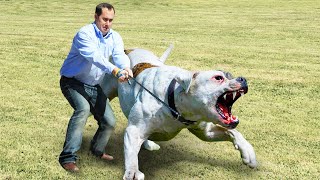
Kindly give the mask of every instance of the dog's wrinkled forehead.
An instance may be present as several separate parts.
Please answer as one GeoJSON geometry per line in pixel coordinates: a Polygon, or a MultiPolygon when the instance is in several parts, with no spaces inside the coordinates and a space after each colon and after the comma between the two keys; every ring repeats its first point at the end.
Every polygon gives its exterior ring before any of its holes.
{"type": "Polygon", "coordinates": [[[230,80],[234,78],[231,73],[225,71],[219,70],[217,70],[223,72],[226,78],[230,80]]]}

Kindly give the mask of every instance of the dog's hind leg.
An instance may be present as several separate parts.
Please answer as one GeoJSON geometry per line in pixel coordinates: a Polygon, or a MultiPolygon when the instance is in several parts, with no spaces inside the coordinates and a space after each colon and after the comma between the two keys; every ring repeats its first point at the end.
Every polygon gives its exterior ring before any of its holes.
{"type": "Polygon", "coordinates": [[[161,149],[160,148],[160,146],[154,142],[150,140],[145,140],[143,143],[143,147],[147,150],[152,151],[161,149]]]}

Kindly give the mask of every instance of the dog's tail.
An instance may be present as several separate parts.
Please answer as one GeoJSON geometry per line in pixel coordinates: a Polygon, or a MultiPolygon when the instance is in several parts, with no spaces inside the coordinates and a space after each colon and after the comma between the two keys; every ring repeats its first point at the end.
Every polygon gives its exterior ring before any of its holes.
{"type": "Polygon", "coordinates": [[[175,45],[171,44],[170,45],[167,49],[159,59],[159,62],[160,60],[163,64],[169,56],[174,46],[175,45]]]}

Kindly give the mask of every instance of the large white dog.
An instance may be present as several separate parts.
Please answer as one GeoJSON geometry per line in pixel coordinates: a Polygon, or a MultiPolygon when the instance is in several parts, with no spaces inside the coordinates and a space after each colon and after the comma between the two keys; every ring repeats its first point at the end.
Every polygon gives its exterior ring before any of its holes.
{"type": "MultiPolygon", "coordinates": [[[[118,83],[118,94],[122,110],[125,115],[128,119],[128,126],[125,131],[124,140],[125,170],[124,179],[144,179],[144,174],[139,171],[138,160],[138,154],[142,145],[149,150],[157,150],[161,147],[152,141],[166,141],[171,139],[177,135],[183,128],[187,128],[190,132],[202,140],[207,141],[232,141],[236,149],[240,151],[243,163],[252,168],[257,167],[257,163],[254,150],[251,145],[235,128],[239,122],[238,118],[231,113],[231,109],[233,104],[238,98],[247,93],[248,89],[246,79],[242,77],[233,78],[230,73],[219,71],[203,71],[193,72],[182,69],[178,67],[164,65],[164,62],[173,47],[169,47],[162,57],[159,58],[149,51],[141,49],[134,49],[128,52],[136,78],[129,81],[132,83],[118,83]],[[147,65],[148,69],[142,69],[147,65]],[[138,64],[145,62],[149,64],[138,64]]],[[[116,80],[108,75],[105,82],[109,82],[108,84],[102,84],[108,97],[112,98],[117,95],[115,91],[117,84],[116,80]],[[110,78],[115,85],[110,87],[110,78]]]]}

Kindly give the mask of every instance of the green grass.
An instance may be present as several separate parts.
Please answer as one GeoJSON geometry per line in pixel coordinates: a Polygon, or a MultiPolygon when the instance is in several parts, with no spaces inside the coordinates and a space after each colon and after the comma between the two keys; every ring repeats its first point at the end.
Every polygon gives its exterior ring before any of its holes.
{"type": "MultiPolygon", "coordinates": [[[[242,120],[237,128],[255,148],[260,167],[254,170],[242,165],[239,154],[229,142],[209,143],[201,141],[187,131],[183,131],[174,139],[168,142],[160,142],[161,150],[156,152],[140,151],[140,170],[144,172],[147,179],[316,179],[320,177],[320,137],[319,133],[320,65],[320,3],[316,0],[228,0],[198,0],[190,2],[179,0],[149,1],[139,0],[111,1],[116,8],[116,17],[113,28],[122,35],[126,48],[139,47],[149,49],[160,55],[171,42],[176,46],[167,63],[190,70],[222,69],[230,72],[237,76],[246,76],[249,84],[249,93],[238,101],[233,108],[234,113],[242,120]]],[[[73,36],[80,27],[93,21],[94,7],[101,1],[44,1],[0,0],[0,66],[0,179],[121,179],[124,171],[123,146],[123,132],[127,122],[120,109],[118,99],[113,100],[112,104],[118,121],[116,130],[107,148],[117,158],[112,162],[102,162],[88,154],[88,145],[97,127],[95,120],[91,117],[88,121],[85,129],[79,164],[82,172],[76,175],[65,172],[59,165],[57,159],[63,145],[67,124],[72,111],[59,89],[59,69],[70,48],[73,36]]]]}

